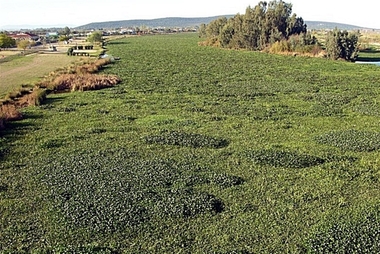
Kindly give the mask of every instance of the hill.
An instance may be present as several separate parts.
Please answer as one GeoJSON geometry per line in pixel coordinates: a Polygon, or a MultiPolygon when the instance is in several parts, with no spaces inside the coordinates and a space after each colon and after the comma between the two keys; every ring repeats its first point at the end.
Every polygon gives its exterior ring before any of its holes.
{"type": "Polygon", "coordinates": [[[331,29],[338,28],[344,30],[360,30],[367,29],[365,30],[372,29],[373,28],[366,28],[353,25],[346,24],[340,23],[331,22],[317,21],[305,21],[309,30],[316,29],[316,30],[323,29],[331,29]]]}
{"type": "Polygon", "coordinates": [[[198,26],[201,24],[207,24],[213,20],[224,16],[228,18],[234,15],[221,15],[219,16],[191,18],[172,17],[153,19],[145,19],[127,20],[117,21],[99,22],[91,23],[81,26],[75,28],[78,29],[83,29],[85,30],[107,28],[134,27],[146,26],[149,27],[193,27],[198,26]]]}
{"type": "MultiPolygon", "coordinates": [[[[97,22],[91,23],[74,28],[77,29],[82,30],[101,29],[110,29],[124,27],[138,27],[142,26],[153,27],[195,27],[201,24],[207,24],[216,19],[220,17],[225,17],[229,18],[235,15],[219,15],[221,16],[203,17],[189,18],[173,17],[154,19],[146,19],[124,20],[117,21],[97,22]]],[[[305,21],[309,29],[334,29],[335,27],[346,30],[353,30],[372,29],[370,28],[365,28],[353,25],[339,23],[320,21],[305,21]]]]}

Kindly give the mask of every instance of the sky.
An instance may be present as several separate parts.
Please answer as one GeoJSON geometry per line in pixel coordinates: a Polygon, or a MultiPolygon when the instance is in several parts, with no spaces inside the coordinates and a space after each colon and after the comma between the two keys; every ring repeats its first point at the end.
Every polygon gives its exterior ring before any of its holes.
{"type": "MultiPolygon", "coordinates": [[[[193,0],[189,1],[173,0],[130,0],[126,1],[120,0],[0,0],[0,29],[8,26],[19,27],[27,26],[30,28],[64,26],[74,27],[94,22],[126,20],[135,19],[149,19],[171,17],[207,17],[221,15],[227,15],[240,13],[243,14],[248,6],[255,7],[259,1],[255,0],[193,0]]],[[[293,12],[306,21],[316,21],[335,22],[380,29],[380,1],[376,0],[362,0],[358,1],[336,0],[284,0],[288,3],[292,3],[293,7],[293,12]]]]}

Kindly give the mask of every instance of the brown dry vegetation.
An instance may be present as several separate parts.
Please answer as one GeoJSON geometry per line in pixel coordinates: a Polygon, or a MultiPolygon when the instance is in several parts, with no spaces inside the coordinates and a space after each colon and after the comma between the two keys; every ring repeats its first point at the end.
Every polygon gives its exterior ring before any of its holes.
{"type": "Polygon", "coordinates": [[[99,59],[93,62],[83,61],[78,65],[71,65],[65,69],[61,69],[51,73],[40,82],[36,85],[41,88],[45,88],[52,91],[84,91],[89,90],[100,89],[116,85],[121,81],[117,76],[113,75],[103,75],[93,74],[100,70],[104,66],[112,62],[108,59],[99,59]]]}
{"type": "Polygon", "coordinates": [[[322,49],[322,47],[318,45],[308,45],[300,46],[293,48],[290,43],[290,42],[286,40],[284,40],[276,42],[265,49],[262,51],[268,53],[275,54],[288,55],[297,56],[318,57],[322,58],[326,57],[326,51],[322,49]]]}
{"type": "Polygon", "coordinates": [[[29,106],[36,106],[40,105],[46,98],[46,90],[36,87],[28,90],[24,89],[18,93],[14,93],[14,97],[12,96],[2,103],[0,107],[0,130],[5,128],[6,122],[13,121],[21,120],[23,117],[22,113],[18,109],[29,106]]]}
{"type": "Polygon", "coordinates": [[[80,91],[95,90],[110,87],[116,85],[121,81],[120,78],[114,75],[105,75],[93,74],[100,70],[104,66],[112,62],[108,59],[99,59],[91,62],[87,60],[82,61],[77,64],[62,68],[52,72],[41,81],[37,83],[33,89],[29,88],[22,88],[8,94],[2,104],[0,110],[0,129],[5,128],[6,121],[22,120],[22,115],[18,109],[23,107],[40,105],[46,97],[48,91],[80,91]]]}
{"type": "Polygon", "coordinates": [[[2,121],[1,120],[3,127],[5,124],[5,122],[9,121],[13,121],[22,119],[22,115],[18,110],[18,109],[15,104],[10,103],[6,103],[2,105],[1,106],[1,110],[0,114],[2,121]]]}
{"type": "Polygon", "coordinates": [[[44,84],[40,84],[40,87],[55,91],[78,91],[95,90],[110,87],[115,85],[119,83],[120,79],[116,76],[112,75],[102,75],[92,74],[86,73],[88,74],[64,74],[57,76],[53,81],[44,84]]]}

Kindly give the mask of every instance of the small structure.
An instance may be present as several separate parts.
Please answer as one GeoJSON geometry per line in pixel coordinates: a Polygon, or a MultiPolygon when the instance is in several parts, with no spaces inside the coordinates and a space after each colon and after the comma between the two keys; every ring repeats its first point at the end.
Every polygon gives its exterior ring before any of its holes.
{"type": "Polygon", "coordinates": [[[47,34],[46,32],[46,36],[45,34],[46,38],[53,37],[54,38],[58,38],[58,33],[56,32],[48,32],[47,34]]]}
{"type": "Polygon", "coordinates": [[[25,40],[30,41],[35,41],[39,40],[39,36],[31,33],[26,32],[24,33],[11,34],[7,35],[9,36],[13,39],[17,41],[25,40]]]}

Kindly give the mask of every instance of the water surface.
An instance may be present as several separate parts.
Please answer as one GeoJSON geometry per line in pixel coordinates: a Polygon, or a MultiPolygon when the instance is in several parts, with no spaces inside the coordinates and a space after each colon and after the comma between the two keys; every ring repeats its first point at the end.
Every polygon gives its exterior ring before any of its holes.
{"type": "Polygon", "coordinates": [[[354,63],[361,64],[374,64],[380,66],[380,61],[375,61],[377,62],[373,61],[375,62],[365,61],[357,61],[354,63]]]}

